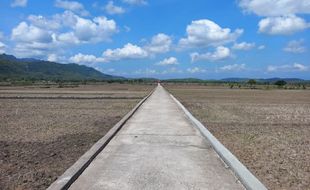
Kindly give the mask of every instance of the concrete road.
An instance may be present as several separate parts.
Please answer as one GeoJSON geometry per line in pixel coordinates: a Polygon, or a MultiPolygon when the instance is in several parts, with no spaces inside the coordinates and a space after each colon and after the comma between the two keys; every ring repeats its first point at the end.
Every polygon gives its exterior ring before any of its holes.
{"type": "Polygon", "coordinates": [[[199,132],[192,125],[183,112],[165,90],[159,85],[155,91],[118,133],[82,174],[72,185],[70,189],[80,190],[91,189],[95,190],[99,189],[116,190],[124,189],[135,190],[150,190],[167,189],[172,190],[193,189],[212,189],[216,190],[225,189],[244,189],[230,170],[226,168],[207,140],[201,136],[199,132]]]}

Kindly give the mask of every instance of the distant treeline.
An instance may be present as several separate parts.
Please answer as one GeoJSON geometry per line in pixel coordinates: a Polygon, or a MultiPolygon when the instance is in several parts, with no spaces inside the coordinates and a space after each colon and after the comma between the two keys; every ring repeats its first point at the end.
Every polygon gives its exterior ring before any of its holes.
{"type": "Polygon", "coordinates": [[[191,78],[189,79],[171,79],[160,81],[163,83],[169,85],[169,84],[188,85],[194,84],[198,85],[211,86],[221,86],[228,87],[232,89],[234,88],[245,89],[243,88],[250,89],[271,89],[275,88],[288,89],[309,89],[310,87],[310,81],[299,79],[283,79],[279,78],[265,79],[249,79],[243,80],[245,79],[227,80],[224,79],[220,80],[207,80],[195,79],[191,78]]]}

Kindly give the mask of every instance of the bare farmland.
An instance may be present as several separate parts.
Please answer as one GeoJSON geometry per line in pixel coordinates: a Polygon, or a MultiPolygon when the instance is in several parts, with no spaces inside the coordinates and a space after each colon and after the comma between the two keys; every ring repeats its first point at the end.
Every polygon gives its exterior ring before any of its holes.
{"type": "Polygon", "coordinates": [[[213,88],[195,85],[191,86],[177,85],[167,85],[166,87],[174,95],[229,149],[270,189],[306,189],[310,187],[310,126],[310,91],[306,90],[241,90],[237,89],[213,88]]]}
{"type": "Polygon", "coordinates": [[[4,189],[45,189],[83,154],[87,150],[99,139],[146,95],[155,86],[145,85],[126,85],[111,85],[89,86],[83,86],[76,88],[57,88],[41,89],[26,87],[0,87],[0,146],[1,150],[0,157],[0,187],[4,189]]]}

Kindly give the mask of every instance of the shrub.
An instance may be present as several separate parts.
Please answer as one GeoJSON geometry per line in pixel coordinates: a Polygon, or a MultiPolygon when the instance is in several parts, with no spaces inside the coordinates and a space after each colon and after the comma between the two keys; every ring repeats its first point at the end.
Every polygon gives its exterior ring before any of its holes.
{"type": "Polygon", "coordinates": [[[280,87],[282,87],[287,84],[287,82],[283,80],[279,80],[275,82],[275,86],[276,85],[280,87]]]}

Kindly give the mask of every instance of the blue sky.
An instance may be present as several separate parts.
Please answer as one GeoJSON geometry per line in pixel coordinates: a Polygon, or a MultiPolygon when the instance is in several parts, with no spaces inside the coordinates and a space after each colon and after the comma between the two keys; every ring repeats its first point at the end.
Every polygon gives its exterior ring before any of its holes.
{"type": "Polygon", "coordinates": [[[310,0],[220,0],[216,1],[206,0],[116,0],[112,1],[98,0],[82,0],[78,1],[60,0],[0,0],[0,53],[12,54],[18,57],[30,57],[65,63],[73,62],[93,67],[105,73],[130,77],[145,77],[172,78],[195,77],[205,79],[216,79],[232,77],[268,78],[273,77],[295,77],[310,79],[310,0]]]}

